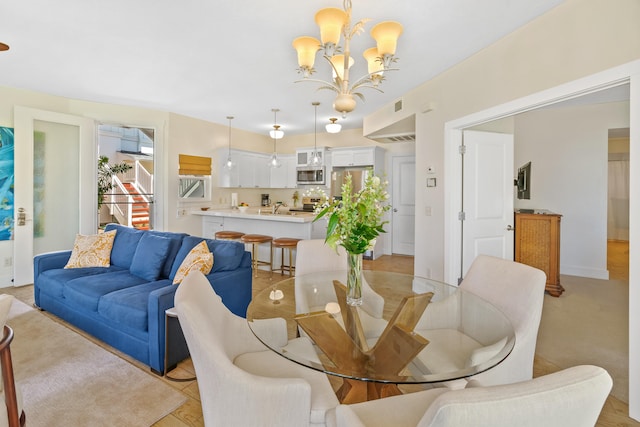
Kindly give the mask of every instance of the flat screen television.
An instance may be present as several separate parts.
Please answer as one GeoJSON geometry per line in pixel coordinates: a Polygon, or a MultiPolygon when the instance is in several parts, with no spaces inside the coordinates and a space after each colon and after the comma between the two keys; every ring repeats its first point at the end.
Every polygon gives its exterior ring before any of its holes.
{"type": "Polygon", "coordinates": [[[517,199],[530,199],[530,186],[531,166],[531,162],[528,162],[522,166],[518,170],[517,177],[514,184],[517,188],[517,199]]]}

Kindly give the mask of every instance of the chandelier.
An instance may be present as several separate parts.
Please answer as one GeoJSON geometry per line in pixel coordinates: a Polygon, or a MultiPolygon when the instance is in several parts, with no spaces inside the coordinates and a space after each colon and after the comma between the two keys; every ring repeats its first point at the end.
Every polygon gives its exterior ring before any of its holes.
{"type": "Polygon", "coordinates": [[[321,42],[313,37],[304,36],[296,38],[293,42],[293,47],[297,50],[299,70],[303,77],[303,81],[313,81],[323,85],[318,89],[330,89],[337,93],[333,106],[335,110],[341,113],[344,117],[356,107],[355,95],[364,101],[363,95],[358,91],[362,88],[370,88],[383,92],[378,86],[384,79],[383,72],[398,69],[389,67],[398,59],[394,57],[398,38],[404,29],[400,23],[393,21],[385,21],[374,26],[371,31],[371,35],[375,40],[378,46],[366,50],[363,55],[368,65],[368,73],[351,83],[349,75],[349,69],[355,61],[350,52],[350,44],[352,37],[364,31],[364,25],[371,19],[363,19],[352,25],[351,20],[351,13],[352,5],[351,0],[343,0],[343,10],[336,8],[327,8],[319,10],[315,15],[315,21],[320,28],[321,42]],[[317,50],[323,50],[323,57],[330,63],[332,70],[332,79],[328,81],[308,78],[315,72],[313,67],[317,50]],[[343,46],[339,46],[341,34],[344,40],[343,46]]]}

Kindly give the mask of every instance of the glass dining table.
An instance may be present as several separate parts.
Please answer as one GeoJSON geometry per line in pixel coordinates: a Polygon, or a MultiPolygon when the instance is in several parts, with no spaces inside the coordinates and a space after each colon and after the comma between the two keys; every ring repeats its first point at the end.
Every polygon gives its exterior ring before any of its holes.
{"type": "Polygon", "coordinates": [[[346,271],[325,272],[293,277],[279,282],[263,290],[254,297],[247,310],[247,321],[255,336],[271,350],[296,363],[343,379],[337,394],[341,403],[352,403],[400,394],[400,384],[432,384],[467,378],[493,368],[507,358],[515,343],[513,327],[503,313],[487,301],[458,287],[432,280],[399,273],[365,270],[363,274],[363,305],[356,307],[346,305],[346,271]]]}

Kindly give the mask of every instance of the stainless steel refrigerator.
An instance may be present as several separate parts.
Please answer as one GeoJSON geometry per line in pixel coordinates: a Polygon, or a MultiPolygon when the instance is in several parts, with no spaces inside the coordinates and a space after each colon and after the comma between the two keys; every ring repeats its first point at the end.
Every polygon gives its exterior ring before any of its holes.
{"type": "MultiPolygon", "coordinates": [[[[347,175],[352,175],[352,193],[356,193],[363,188],[367,177],[371,170],[371,168],[361,167],[334,167],[331,174],[331,195],[332,199],[342,199],[342,186],[347,175]]],[[[363,259],[373,259],[373,250],[368,250],[363,255],[363,259]]]]}
{"type": "Polygon", "coordinates": [[[365,181],[371,168],[357,167],[334,167],[331,174],[331,195],[332,199],[341,198],[342,186],[347,175],[352,175],[353,193],[360,191],[364,186],[365,181]]]}

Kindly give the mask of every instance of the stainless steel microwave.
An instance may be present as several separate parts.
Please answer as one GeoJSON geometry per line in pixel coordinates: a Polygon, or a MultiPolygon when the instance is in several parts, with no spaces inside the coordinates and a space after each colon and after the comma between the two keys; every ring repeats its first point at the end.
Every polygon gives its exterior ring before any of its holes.
{"type": "Polygon", "coordinates": [[[324,165],[319,167],[298,167],[296,170],[296,174],[297,178],[296,180],[297,184],[302,185],[311,185],[315,184],[320,185],[325,185],[325,169],[324,165]]]}

